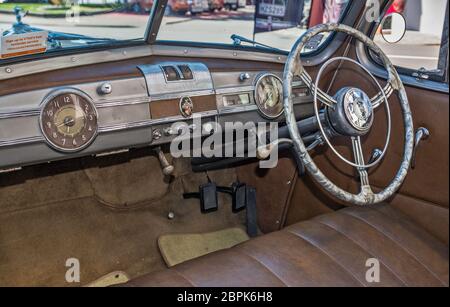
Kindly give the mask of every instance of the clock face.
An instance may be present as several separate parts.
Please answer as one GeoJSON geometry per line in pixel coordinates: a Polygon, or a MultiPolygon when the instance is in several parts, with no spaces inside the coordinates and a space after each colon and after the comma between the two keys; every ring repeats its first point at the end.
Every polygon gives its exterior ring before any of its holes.
{"type": "Polygon", "coordinates": [[[85,148],[95,139],[98,129],[97,121],[98,117],[96,109],[94,105],[87,95],[73,91],[68,91],[47,98],[41,110],[40,121],[41,129],[49,145],[55,149],[60,151],[67,152],[79,151],[85,148]]]}
{"type": "Polygon", "coordinates": [[[256,84],[255,89],[255,101],[257,106],[259,110],[265,117],[273,119],[278,117],[282,114],[283,110],[283,85],[281,80],[277,76],[270,74],[265,74],[259,78],[256,84]]]}

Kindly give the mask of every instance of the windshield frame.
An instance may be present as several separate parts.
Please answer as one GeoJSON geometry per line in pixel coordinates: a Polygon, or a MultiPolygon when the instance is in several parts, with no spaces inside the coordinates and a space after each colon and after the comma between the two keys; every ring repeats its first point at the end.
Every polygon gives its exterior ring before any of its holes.
{"type": "MultiPolygon", "coordinates": [[[[44,53],[28,55],[0,60],[0,67],[12,64],[56,57],[61,56],[73,55],[129,47],[155,45],[193,47],[252,52],[274,54],[282,56],[289,54],[289,51],[277,51],[262,47],[243,44],[238,46],[232,44],[230,39],[230,44],[220,43],[195,42],[181,41],[171,41],[157,40],[157,36],[163,19],[168,0],[155,0],[148,19],[146,30],[142,39],[134,40],[118,40],[113,42],[94,44],[88,47],[84,46],[50,50],[44,53]]],[[[355,24],[364,8],[364,3],[359,3],[363,1],[350,0],[344,12],[340,22],[351,26],[355,24]]],[[[342,35],[333,33],[316,50],[305,53],[305,57],[314,57],[320,54],[324,57],[338,48],[340,44],[335,46],[326,52],[322,52],[329,47],[332,41],[342,35]]]]}
{"type": "MultiPolygon", "coordinates": [[[[234,46],[230,37],[230,43],[217,43],[194,41],[161,40],[157,40],[157,35],[163,19],[165,7],[168,1],[169,0],[156,0],[155,3],[159,2],[161,3],[160,8],[163,13],[160,17],[161,18],[158,22],[157,32],[150,32],[149,43],[170,46],[180,46],[204,48],[227,49],[246,51],[250,51],[284,55],[288,55],[291,50],[273,50],[261,46],[244,44],[234,46]]],[[[350,0],[346,7],[339,22],[349,25],[353,25],[356,20],[355,12],[360,12],[360,5],[358,5],[359,0],[350,0]],[[357,10],[353,10],[356,6],[357,10]]],[[[305,56],[314,56],[322,52],[330,43],[336,35],[336,33],[331,33],[321,45],[316,49],[302,54],[305,56]]]]}

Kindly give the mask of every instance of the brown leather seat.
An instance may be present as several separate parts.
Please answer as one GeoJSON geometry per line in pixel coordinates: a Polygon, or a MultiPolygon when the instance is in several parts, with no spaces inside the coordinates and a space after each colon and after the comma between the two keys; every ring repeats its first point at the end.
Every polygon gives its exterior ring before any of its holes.
{"type": "Polygon", "coordinates": [[[449,286],[449,252],[448,247],[412,223],[404,216],[387,205],[382,205],[369,208],[349,208],[288,227],[281,231],[262,236],[227,250],[214,253],[165,270],[150,274],[130,281],[126,286],[269,286],[449,286]],[[380,283],[370,283],[366,281],[366,261],[370,258],[378,259],[380,266],[380,283]]]}

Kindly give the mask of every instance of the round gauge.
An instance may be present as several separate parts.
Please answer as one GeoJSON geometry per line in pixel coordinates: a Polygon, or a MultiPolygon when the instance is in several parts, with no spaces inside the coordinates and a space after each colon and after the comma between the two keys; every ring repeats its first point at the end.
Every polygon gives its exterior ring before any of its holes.
{"type": "Polygon", "coordinates": [[[264,74],[258,78],[255,88],[255,99],[257,106],[260,111],[266,118],[273,119],[278,117],[282,114],[283,110],[283,85],[281,80],[278,76],[271,74],[264,74]]]}
{"type": "Polygon", "coordinates": [[[98,116],[96,108],[90,98],[82,92],[75,90],[64,90],[52,94],[43,101],[40,117],[40,123],[41,129],[48,143],[54,148],[60,151],[69,152],[78,151],[83,149],[89,145],[96,137],[98,129],[97,120],[98,116]]]}

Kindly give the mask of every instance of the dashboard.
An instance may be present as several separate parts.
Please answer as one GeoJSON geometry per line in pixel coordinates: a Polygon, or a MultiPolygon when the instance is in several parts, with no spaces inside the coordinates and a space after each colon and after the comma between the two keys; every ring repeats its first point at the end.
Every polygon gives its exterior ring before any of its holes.
{"type": "MultiPolygon", "coordinates": [[[[135,65],[139,72],[135,77],[76,83],[16,93],[0,96],[0,171],[4,172],[14,170],[23,166],[89,155],[105,155],[144,146],[154,146],[169,143],[183,132],[176,128],[177,123],[193,126],[193,117],[202,117],[202,134],[210,133],[208,124],[212,122],[224,126],[225,122],[263,122],[276,121],[283,122],[282,89],[281,70],[246,70],[226,69],[211,71],[206,63],[199,61],[160,61],[156,63],[135,65]]],[[[299,80],[294,83],[294,107],[297,117],[306,117],[312,114],[312,98],[306,86],[299,80]]]]}

